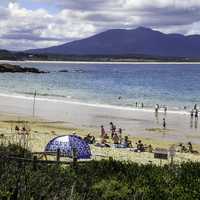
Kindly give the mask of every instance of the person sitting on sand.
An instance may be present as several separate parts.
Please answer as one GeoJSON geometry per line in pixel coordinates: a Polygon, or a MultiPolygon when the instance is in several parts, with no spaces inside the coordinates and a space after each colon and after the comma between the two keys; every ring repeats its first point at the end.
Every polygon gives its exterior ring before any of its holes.
{"type": "Polygon", "coordinates": [[[137,144],[136,142],[137,146],[137,151],[140,152],[144,152],[145,148],[144,150],[144,146],[142,142],[141,141],[140,139],[137,144]]]}
{"type": "Polygon", "coordinates": [[[95,146],[100,147],[110,147],[109,143],[108,145],[106,139],[105,138],[101,138],[101,139],[100,143],[96,143],[95,146]]]}
{"type": "Polygon", "coordinates": [[[124,147],[127,148],[132,148],[132,144],[128,137],[129,136],[125,136],[124,141],[124,147]]]}
{"type": "Polygon", "coordinates": [[[95,142],[95,137],[90,135],[89,133],[84,139],[88,144],[94,144],[95,142]]]}
{"type": "Polygon", "coordinates": [[[188,152],[188,150],[181,142],[178,146],[180,147],[180,151],[179,149],[178,152],[184,153],[188,152]]]}
{"type": "Polygon", "coordinates": [[[115,134],[114,132],[113,139],[114,144],[119,144],[119,138],[116,132],[115,134]]]}
{"type": "Polygon", "coordinates": [[[199,152],[195,150],[193,150],[193,146],[192,146],[191,142],[188,142],[188,149],[190,153],[199,154],[199,152]]]}
{"type": "Polygon", "coordinates": [[[153,148],[151,144],[150,145],[149,144],[147,148],[149,153],[152,153],[153,152],[153,148]]]}
{"type": "Polygon", "coordinates": [[[20,130],[20,129],[16,124],[15,129],[15,131],[18,135],[20,130]]]}
{"type": "Polygon", "coordinates": [[[191,153],[193,153],[193,147],[191,143],[192,142],[188,142],[188,151],[191,153]]]}

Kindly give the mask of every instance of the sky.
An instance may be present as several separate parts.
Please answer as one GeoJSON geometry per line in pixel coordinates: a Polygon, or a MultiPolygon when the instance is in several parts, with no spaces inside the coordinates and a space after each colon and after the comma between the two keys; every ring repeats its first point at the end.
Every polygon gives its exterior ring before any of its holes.
{"type": "Polygon", "coordinates": [[[28,49],[41,48],[58,45],[68,42],[88,37],[106,30],[119,28],[126,29],[133,29],[137,27],[142,26],[168,33],[179,33],[187,35],[196,34],[200,34],[200,0],[0,0],[0,49],[17,50],[23,50],[28,49]]]}

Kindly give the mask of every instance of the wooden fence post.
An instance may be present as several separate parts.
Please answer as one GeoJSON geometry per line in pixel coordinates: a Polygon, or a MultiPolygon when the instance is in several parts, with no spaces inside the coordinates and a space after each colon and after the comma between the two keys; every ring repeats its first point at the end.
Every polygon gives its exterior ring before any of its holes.
{"type": "Polygon", "coordinates": [[[34,156],[33,159],[33,170],[36,171],[37,169],[37,156],[34,156]]]}
{"type": "Polygon", "coordinates": [[[73,148],[72,151],[73,165],[73,167],[76,167],[77,165],[77,155],[76,148],[73,148]]]}
{"type": "Polygon", "coordinates": [[[58,147],[56,157],[57,162],[61,161],[60,160],[60,149],[58,147]]]}

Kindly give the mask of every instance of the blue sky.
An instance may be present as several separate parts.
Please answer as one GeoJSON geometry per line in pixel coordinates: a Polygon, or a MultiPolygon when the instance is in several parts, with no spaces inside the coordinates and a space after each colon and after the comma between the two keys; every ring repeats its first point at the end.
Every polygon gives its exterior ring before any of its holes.
{"type": "Polygon", "coordinates": [[[200,0],[56,0],[0,0],[0,49],[18,50],[22,50],[34,48],[41,48],[60,44],[74,40],[84,38],[109,29],[118,28],[132,29],[140,26],[144,26],[168,33],[180,33],[188,35],[193,34],[200,34],[200,0]]]}

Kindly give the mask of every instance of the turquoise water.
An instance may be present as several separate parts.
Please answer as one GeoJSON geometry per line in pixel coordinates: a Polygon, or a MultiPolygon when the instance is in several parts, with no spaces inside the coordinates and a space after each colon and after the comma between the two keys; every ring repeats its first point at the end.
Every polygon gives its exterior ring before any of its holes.
{"type": "Polygon", "coordinates": [[[61,99],[88,103],[135,107],[135,102],[143,102],[145,107],[154,107],[155,104],[167,105],[171,110],[179,110],[186,106],[190,109],[195,103],[200,104],[200,66],[192,64],[107,64],[92,64],[86,63],[82,64],[68,63],[22,63],[19,65],[29,67],[34,67],[51,72],[46,74],[14,74],[8,73],[0,74],[0,93],[14,95],[23,95],[28,96],[33,95],[34,91],[37,90],[37,95],[46,98],[61,99]],[[68,72],[58,72],[61,70],[68,70],[68,72]]]}

